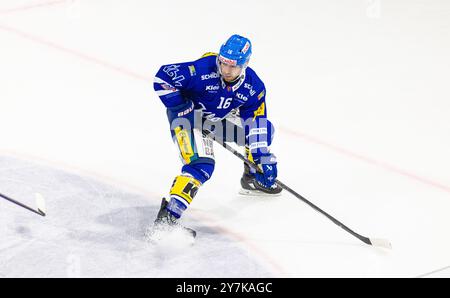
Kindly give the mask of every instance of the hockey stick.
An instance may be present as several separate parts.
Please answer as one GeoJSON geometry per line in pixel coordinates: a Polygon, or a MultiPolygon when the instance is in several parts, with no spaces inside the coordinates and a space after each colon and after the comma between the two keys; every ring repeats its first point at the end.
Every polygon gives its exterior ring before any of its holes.
{"type": "MultiPolygon", "coordinates": [[[[339,221],[296,192],[278,179],[276,179],[276,182],[280,187],[289,192],[296,197],[306,203],[314,209],[324,215],[334,223],[363,242],[369,245],[381,247],[391,249],[392,247],[391,243],[387,239],[373,238],[369,238],[361,235],[355,232],[339,221]]],[[[250,167],[255,170],[261,173],[261,169],[254,163],[245,158],[244,156],[232,147],[224,142],[225,141],[220,141],[215,138],[213,133],[206,129],[202,131],[209,137],[221,145],[240,159],[250,167]]]]}
{"type": "Polygon", "coordinates": [[[41,194],[36,193],[35,195],[36,197],[36,201],[38,208],[37,210],[34,209],[11,198],[5,195],[0,193],[0,197],[5,199],[13,203],[26,209],[39,215],[44,216],[46,215],[45,201],[41,194]]]}

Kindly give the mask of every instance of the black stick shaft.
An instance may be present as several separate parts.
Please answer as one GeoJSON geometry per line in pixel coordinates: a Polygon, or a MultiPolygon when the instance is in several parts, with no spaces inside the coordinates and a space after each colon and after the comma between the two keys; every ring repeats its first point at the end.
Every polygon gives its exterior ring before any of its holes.
{"type": "Polygon", "coordinates": [[[46,216],[44,214],[39,211],[36,210],[11,198],[5,195],[0,193],[0,197],[9,201],[30,211],[42,216],[46,216]]]}
{"type": "MultiPolygon", "coordinates": [[[[325,216],[337,225],[363,242],[369,245],[372,245],[370,239],[359,234],[355,232],[338,220],[324,211],[314,204],[277,179],[276,178],[276,183],[282,188],[289,192],[293,195],[307,204],[320,213],[325,216]]],[[[204,130],[204,133],[211,138],[221,145],[240,159],[253,169],[261,173],[261,169],[254,163],[250,161],[246,158],[240,153],[232,147],[224,142],[218,140],[214,138],[214,134],[207,130],[204,130]]]]}

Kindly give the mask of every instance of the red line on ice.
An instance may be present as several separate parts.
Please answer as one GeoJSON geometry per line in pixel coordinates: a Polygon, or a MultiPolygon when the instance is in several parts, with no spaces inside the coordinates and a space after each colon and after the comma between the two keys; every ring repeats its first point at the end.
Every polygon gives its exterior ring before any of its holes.
{"type": "Polygon", "coordinates": [[[109,69],[137,79],[146,81],[150,83],[150,78],[138,73],[129,70],[123,67],[114,65],[108,62],[89,55],[76,50],[72,49],[66,47],[45,39],[5,25],[0,24],[0,29],[20,36],[24,38],[49,47],[72,55],[82,59],[96,64],[109,69]]]}
{"type": "Polygon", "coordinates": [[[50,1],[32,4],[18,7],[0,10],[0,15],[9,14],[13,13],[26,11],[31,10],[37,8],[47,7],[49,6],[61,4],[65,3],[70,4],[70,1],[66,0],[53,0],[55,1],[50,1]]]}
{"type": "Polygon", "coordinates": [[[399,168],[382,161],[377,160],[351,151],[342,147],[329,143],[307,134],[282,127],[280,127],[280,130],[286,133],[303,139],[309,142],[325,147],[348,157],[355,159],[357,159],[384,169],[388,171],[393,172],[417,181],[432,187],[437,188],[446,192],[450,193],[450,187],[415,174],[399,168]]]}

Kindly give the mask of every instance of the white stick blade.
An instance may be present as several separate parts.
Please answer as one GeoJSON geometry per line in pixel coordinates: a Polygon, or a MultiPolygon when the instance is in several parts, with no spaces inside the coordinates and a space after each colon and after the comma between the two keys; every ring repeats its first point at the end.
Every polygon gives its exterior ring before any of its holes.
{"type": "Polygon", "coordinates": [[[39,211],[44,215],[45,215],[47,210],[46,211],[46,206],[44,197],[41,194],[37,193],[35,194],[36,202],[37,206],[39,211]]]}
{"type": "Polygon", "coordinates": [[[375,238],[371,238],[370,241],[371,242],[373,246],[384,247],[382,248],[392,249],[392,245],[391,244],[387,239],[375,238]]]}

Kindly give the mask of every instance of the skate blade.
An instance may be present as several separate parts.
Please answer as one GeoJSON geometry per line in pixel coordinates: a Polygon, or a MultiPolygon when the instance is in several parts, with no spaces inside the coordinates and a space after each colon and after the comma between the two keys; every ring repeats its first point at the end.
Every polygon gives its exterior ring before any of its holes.
{"type": "Polygon", "coordinates": [[[281,192],[276,194],[272,194],[261,192],[263,191],[255,190],[249,190],[241,188],[239,192],[239,195],[245,196],[260,197],[276,197],[281,196],[281,192]]]}

